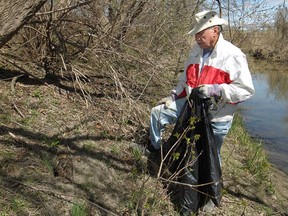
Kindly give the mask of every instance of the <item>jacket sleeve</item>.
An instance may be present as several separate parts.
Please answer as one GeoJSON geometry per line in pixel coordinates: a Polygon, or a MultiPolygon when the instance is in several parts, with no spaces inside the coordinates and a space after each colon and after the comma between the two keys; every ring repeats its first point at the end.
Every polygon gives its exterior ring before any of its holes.
{"type": "Polygon", "coordinates": [[[224,64],[228,65],[226,68],[230,75],[230,79],[232,82],[228,84],[221,84],[220,86],[222,90],[222,96],[223,100],[227,103],[238,103],[246,100],[252,96],[255,92],[252,80],[251,74],[249,70],[248,65],[246,58],[246,56],[242,53],[240,54],[228,57],[227,62],[224,64]]]}
{"type": "Polygon", "coordinates": [[[181,73],[178,77],[178,83],[176,87],[172,90],[172,93],[176,94],[178,98],[181,98],[186,96],[187,95],[185,90],[187,86],[186,81],[186,73],[185,71],[181,73]]]}

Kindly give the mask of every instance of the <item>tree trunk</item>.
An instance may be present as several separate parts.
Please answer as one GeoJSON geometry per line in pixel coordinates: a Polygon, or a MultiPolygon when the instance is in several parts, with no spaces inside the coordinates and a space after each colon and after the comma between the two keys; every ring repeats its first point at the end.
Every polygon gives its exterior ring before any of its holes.
{"type": "Polygon", "coordinates": [[[40,8],[44,5],[47,0],[0,0],[0,48],[2,48],[17,32],[40,8]]]}

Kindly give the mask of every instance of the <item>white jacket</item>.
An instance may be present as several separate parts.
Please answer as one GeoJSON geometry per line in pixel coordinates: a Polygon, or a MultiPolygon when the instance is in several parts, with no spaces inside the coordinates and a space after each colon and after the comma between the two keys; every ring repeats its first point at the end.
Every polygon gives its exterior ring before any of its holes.
{"type": "Polygon", "coordinates": [[[185,64],[184,71],[179,77],[179,83],[173,91],[179,98],[184,97],[188,97],[192,89],[203,84],[219,84],[222,91],[222,98],[218,105],[218,111],[212,111],[213,121],[227,121],[232,119],[237,108],[237,104],[250,98],[255,93],[245,54],[238,48],[223,38],[221,33],[218,41],[211,54],[205,62],[201,74],[199,69],[202,62],[202,54],[203,50],[196,44],[191,51],[188,59],[185,64]]]}

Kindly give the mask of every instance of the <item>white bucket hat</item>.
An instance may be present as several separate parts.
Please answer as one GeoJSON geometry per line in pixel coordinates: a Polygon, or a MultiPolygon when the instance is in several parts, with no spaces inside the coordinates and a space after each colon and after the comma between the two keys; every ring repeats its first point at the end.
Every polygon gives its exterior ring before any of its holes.
{"type": "Polygon", "coordinates": [[[220,26],[224,25],[228,25],[228,23],[227,21],[223,19],[218,17],[216,12],[214,11],[203,11],[196,14],[195,15],[195,24],[194,28],[190,31],[187,34],[194,35],[203,30],[213,26],[220,25],[220,26]]]}

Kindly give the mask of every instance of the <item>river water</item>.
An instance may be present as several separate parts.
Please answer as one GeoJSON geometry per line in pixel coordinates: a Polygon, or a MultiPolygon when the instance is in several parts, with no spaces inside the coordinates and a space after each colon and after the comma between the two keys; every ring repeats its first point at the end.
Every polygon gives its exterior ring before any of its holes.
{"type": "Polygon", "coordinates": [[[270,162],[288,174],[288,76],[278,75],[276,73],[272,74],[268,74],[263,73],[253,75],[253,81],[256,93],[252,98],[240,104],[240,113],[244,119],[244,124],[246,128],[252,136],[263,141],[264,148],[268,154],[270,162]]]}

